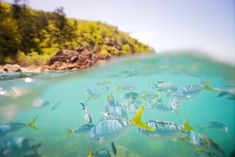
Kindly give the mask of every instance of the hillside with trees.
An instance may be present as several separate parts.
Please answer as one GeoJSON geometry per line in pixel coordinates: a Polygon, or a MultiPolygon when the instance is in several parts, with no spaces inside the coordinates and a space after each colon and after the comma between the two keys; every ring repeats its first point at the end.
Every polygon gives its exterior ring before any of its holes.
{"type": "Polygon", "coordinates": [[[99,21],[91,21],[79,20],[71,18],[67,18],[62,7],[55,9],[54,12],[47,12],[38,10],[34,10],[24,4],[20,4],[16,2],[12,4],[0,2],[0,64],[13,63],[17,63],[24,66],[33,65],[41,65],[47,63],[50,59],[53,56],[60,50],[75,50],[83,46],[87,46],[92,49],[97,53],[102,55],[109,54],[115,56],[129,55],[128,54],[145,52],[149,51],[149,47],[146,45],[132,38],[126,33],[118,30],[118,28],[99,21]]]}

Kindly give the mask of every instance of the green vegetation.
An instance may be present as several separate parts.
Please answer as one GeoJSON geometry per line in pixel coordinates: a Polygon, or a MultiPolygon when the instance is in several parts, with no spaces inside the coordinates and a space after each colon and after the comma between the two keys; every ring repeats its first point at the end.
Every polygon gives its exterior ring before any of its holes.
{"type": "Polygon", "coordinates": [[[71,19],[73,18],[66,18],[62,7],[58,8],[53,12],[47,12],[34,10],[24,5],[15,4],[11,4],[0,2],[0,64],[11,63],[18,63],[22,65],[29,65],[34,64],[38,65],[46,63],[59,49],[68,49],[75,50],[81,46],[88,46],[96,50],[96,52],[100,54],[123,55],[135,53],[145,52],[149,50],[148,46],[143,44],[132,38],[127,34],[118,30],[118,28],[110,25],[99,22],[71,19]]]}

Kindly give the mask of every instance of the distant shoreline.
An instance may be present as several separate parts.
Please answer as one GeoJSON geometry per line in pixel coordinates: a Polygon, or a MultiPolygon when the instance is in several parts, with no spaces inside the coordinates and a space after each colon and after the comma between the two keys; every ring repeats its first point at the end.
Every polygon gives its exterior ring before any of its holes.
{"type": "MultiPolygon", "coordinates": [[[[64,68],[58,69],[54,69],[49,66],[51,65],[46,64],[42,65],[38,65],[22,66],[18,64],[8,64],[0,65],[0,74],[3,73],[17,72],[39,73],[51,71],[68,70],[75,70],[88,69],[94,66],[103,66],[107,64],[107,62],[114,60],[117,60],[123,57],[143,56],[148,56],[146,55],[154,54],[154,52],[152,51],[147,51],[149,52],[140,53],[136,54],[136,53],[130,55],[120,56],[113,56],[109,58],[106,58],[103,56],[99,59],[96,60],[94,64],[86,66],[82,68],[68,68],[62,69],[64,68]]],[[[63,64],[66,66],[66,63],[63,64]]],[[[69,62],[68,64],[70,64],[69,62]]]]}

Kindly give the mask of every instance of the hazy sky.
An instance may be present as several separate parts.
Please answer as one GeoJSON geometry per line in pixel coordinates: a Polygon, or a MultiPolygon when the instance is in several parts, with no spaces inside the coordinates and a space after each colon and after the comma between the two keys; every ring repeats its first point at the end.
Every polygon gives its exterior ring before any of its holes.
{"type": "Polygon", "coordinates": [[[176,50],[185,49],[194,49],[204,51],[208,54],[218,58],[222,58],[227,61],[235,63],[235,4],[234,0],[29,0],[29,4],[32,8],[50,11],[54,10],[56,7],[63,6],[65,9],[65,13],[70,17],[74,17],[79,19],[94,20],[99,20],[114,25],[118,26],[120,30],[125,31],[142,41],[147,43],[158,51],[176,50]]]}

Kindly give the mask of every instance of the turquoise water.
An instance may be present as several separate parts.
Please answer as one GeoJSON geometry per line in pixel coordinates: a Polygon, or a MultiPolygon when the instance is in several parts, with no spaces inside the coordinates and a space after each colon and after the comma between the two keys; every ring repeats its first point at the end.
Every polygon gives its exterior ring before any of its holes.
{"type": "MultiPolygon", "coordinates": [[[[39,154],[44,157],[79,157],[87,157],[89,153],[103,148],[107,148],[112,156],[115,156],[110,149],[110,142],[114,142],[118,152],[116,156],[123,157],[156,157],[161,156],[174,157],[209,156],[206,152],[196,147],[189,142],[177,139],[178,133],[173,137],[166,138],[158,137],[149,137],[138,132],[138,127],[134,125],[129,126],[108,138],[101,141],[95,139],[91,139],[89,132],[77,134],[75,133],[66,136],[66,132],[67,128],[78,128],[87,122],[84,119],[84,112],[80,103],[86,103],[89,112],[95,125],[105,116],[103,115],[107,101],[107,96],[112,94],[116,101],[122,104],[126,101],[121,97],[126,92],[133,91],[141,95],[141,93],[157,93],[164,103],[168,104],[175,93],[169,95],[164,91],[159,91],[155,88],[151,88],[151,84],[158,81],[172,83],[180,89],[188,85],[198,85],[203,81],[210,80],[209,86],[213,88],[224,90],[228,89],[235,85],[235,68],[231,66],[220,63],[201,57],[188,54],[162,54],[142,57],[126,58],[113,61],[104,66],[94,67],[86,71],[59,72],[40,74],[35,74],[29,73],[15,78],[14,75],[10,77],[3,74],[1,76],[0,86],[7,91],[12,91],[12,87],[17,87],[17,91],[7,96],[0,96],[0,123],[17,122],[27,123],[37,116],[36,125],[37,129],[33,129],[26,127],[10,132],[3,136],[0,136],[0,142],[8,138],[22,136],[26,138],[32,139],[34,143],[42,143],[38,150],[39,154]],[[31,78],[33,82],[25,83],[25,77],[31,78]],[[95,93],[88,95],[87,88],[91,89],[95,93]],[[122,86],[127,85],[130,87],[126,89],[122,86]]],[[[142,121],[146,122],[150,120],[170,121],[179,124],[183,124],[188,117],[194,132],[202,134],[211,139],[225,152],[224,156],[229,156],[235,149],[235,99],[228,99],[228,96],[218,96],[219,92],[202,89],[200,92],[193,94],[190,98],[178,100],[180,107],[178,111],[163,111],[159,110],[154,107],[150,108],[147,107],[147,100],[140,96],[139,100],[141,103],[136,103],[138,109],[142,103],[145,107],[142,117],[142,121]],[[228,131],[223,131],[213,128],[203,130],[199,127],[211,121],[215,121],[223,124],[228,127],[228,131]]],[[[128,119],[131,120],[135,115],[135,113],[128,113],[128,119]]]]}

